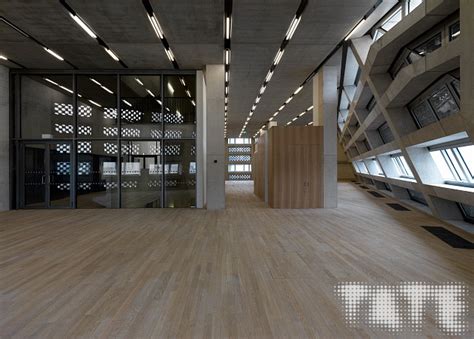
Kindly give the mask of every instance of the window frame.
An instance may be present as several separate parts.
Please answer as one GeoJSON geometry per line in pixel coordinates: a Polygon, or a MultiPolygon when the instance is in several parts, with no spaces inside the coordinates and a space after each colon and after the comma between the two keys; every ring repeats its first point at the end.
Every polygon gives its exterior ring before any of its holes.
{"type": "Polygon", "coordinates": [[[397,154],[390,155],[393,162],[394,162],[401,178],[414,179],[415,179],[414,175],[404,157],[401,153],[397,153],[397,154]]]}

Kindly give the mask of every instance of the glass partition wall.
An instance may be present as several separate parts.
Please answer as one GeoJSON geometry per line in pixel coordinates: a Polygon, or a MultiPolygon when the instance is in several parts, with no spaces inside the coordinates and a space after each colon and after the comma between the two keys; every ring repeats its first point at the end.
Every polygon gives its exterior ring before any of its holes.
{"type": "Polygon", "coordinates": [[[16,184],[15,200],[17,208],[131,208],[194,207],[196,200],[196,88],[195,72],[156,72],[143,74],[106,72],[102,73],[82,72],[40,74],[36,72],[20,71],[12,76],[15,99],[14,113],[16,184]]]}

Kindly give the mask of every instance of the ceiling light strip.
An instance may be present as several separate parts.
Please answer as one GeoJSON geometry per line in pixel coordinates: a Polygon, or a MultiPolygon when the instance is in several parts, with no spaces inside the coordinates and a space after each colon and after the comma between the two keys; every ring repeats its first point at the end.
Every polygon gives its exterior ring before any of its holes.
{"type": "Polygon", "coordinates": [[[0,60],[3,60],[14,64],[20,67],[21,68],[26,68],[26,67],[19,63],[4,55],[0,55],[0,60]]]}
{"type": "MultiPolygon", "coordinates": [[[[308,3],[308,0],[301,0],[298,8],[288,28],[284,38],[273,60],[269,70],[266,76],[248,116],[251,118],[272,77],[285,52],[285,49],[292,38],[301,20],[302,15],[308,3]]],[[[244,133],[249,120],[247,119],[240,133],[239,138],[244,133]]],[[[292,100],[291,96],[284,105],[288,103],[292,100]]]]}
{"type": "MultiPolygon", "coordinates": [[[[345,42],[349,40],[356,30],[366,21],[368,16],[383,2],[379,0],[374,6],[369,9],[369,10],[350,31],[331,51],[324,59],[306,78],[300,85],[286,101],[290,100],[302,90],[306,84],[312,80],[312,79],[336,52],[343,46],[345,42]]],[[[283,105],[279,109],[267,122],[269,122],[273,120],[286,105],[284,102],[283,105]]],[[[287,125],[292,123],[290,121],[287,125]]]]}
{"type": "Polygon", "coordinates": [[[227,135],[228,107],[229,96],[230,76],[231,49],[232,23],[232,16],[233,0],[224,0],[224,69],[225,70],[224,89],[224,137],[228,136],[227,135]]]}
{"type": "MultiPolygon", "coordinates": [[[[68,61],[64,59],[61,55],[44,44],[43,43],[32,36],[28,34],[3,16],[0,16],[0,21],[2,21],[22,35],[31,40],[43,48],[43,50],[58,60],[65,62],[71,66],[72,68],[77,69],[77,67],[68,61]]],[[[19,65],[18,63],[15,64],[19,65]]]]}
{"type": "Polygon", "coordinates": [[[68,12],[71,17],[76,23],[80,27],[92,38],[96,40],[100,46],[102,46],[105,52],[115,61],[121,64],[125,68],[129,68],[117,55],[95,32],[90,25],[88,25],[86,21],[81,17],[77,13],[65,0],[58,0],[68,12]]]}

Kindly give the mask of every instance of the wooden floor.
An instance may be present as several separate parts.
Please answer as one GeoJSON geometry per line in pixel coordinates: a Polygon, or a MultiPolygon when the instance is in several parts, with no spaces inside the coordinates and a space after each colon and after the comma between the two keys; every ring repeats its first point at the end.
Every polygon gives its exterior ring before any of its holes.
{"type": "MultiPolygon", "coordinates": [[[[227,188],[227,209],[223,211],[187,210],[86,210],[14,211],[0,214],[0,335],[5,338],[18,337],[66,338],[70,337],[175,338],[277,337],[286,338],[312,338],[395,337],[391,334],[362,327],[354,329],[348,328],[343,321],[340,305],[333,292],[335,284],[346,281],[381,282],[398,283],[403,281],[464,282],[472,288],[474,280],[474,250],[453,249],[424,230],[419,225],[443,225],[439,221],[414,211],[398,212],[385,205],[390,199],[376,199],[352,183],[339,184],[339,208],[332,210],[274,210],[266,208],[253,194],[251,183],[228,183],[227,188]]],[[[441,337],[432,320],[422,330],[424,336],[441,337]]],[[[473,242],[472,235],[455,231],[473,242]]]]}

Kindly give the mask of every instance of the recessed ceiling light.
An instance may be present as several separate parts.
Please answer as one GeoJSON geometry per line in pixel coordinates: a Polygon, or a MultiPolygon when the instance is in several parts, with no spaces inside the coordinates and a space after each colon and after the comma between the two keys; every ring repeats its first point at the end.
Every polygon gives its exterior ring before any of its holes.
{"type": "Polygon", "coordinates": [[[230,27],[231,23],[230,21],[230,17],[227,16],[226,19],[226,28],[225,37],[226,39],[230,39],[230,30],[231,32],[230,27]]]}
{"type": "Polygon", "coordinates": [[[97,39],[97,36],[92,30],[81,18],[76,15],[74,15],[71,13],[69,13],[70,15],[77,24],[92,38],[97,39]]]}
{"type": "Polygon", "coordinates": [[[148,89],[146,89],[147,93],[153,97],[155,97],[154,93],[148,89]]]}
{"type": "Polygon", "coordinates": [[[58,54],[50,49],[46,47],[43,47],[45,51],[52,55],[56,58],[61,61],[65,61],[63,60],[65,59],[58,54]]]}
{"type": "Polygon", "coordinates": [[[292,21],[286,35],[286,40],[290,40],[292,37],[298,26],[301,19],[301,17],[296,18],[296,16],[295,16],[292,21]]]}

